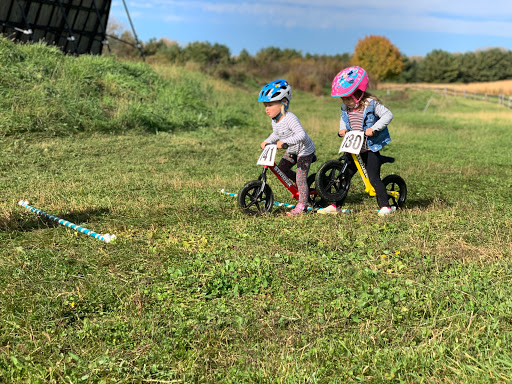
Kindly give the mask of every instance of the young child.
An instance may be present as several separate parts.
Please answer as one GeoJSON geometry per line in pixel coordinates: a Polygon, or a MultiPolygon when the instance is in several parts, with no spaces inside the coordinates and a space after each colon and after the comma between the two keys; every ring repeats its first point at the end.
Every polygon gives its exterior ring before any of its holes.
{"type": "Polygon", "coordinates": [[[278,149],[282,148],[284,143],[288,145],[287,151],[279,162],[278,166],[290,179],[295,181],[299,192],[299,199],[298,204],[286,215],[299,215],[306,209],[308,201],[309,191],[307,180],[308,173],[314,156],[315,146],[312,140],[305,131],[296,115],[287,111],[289,107],[292,96],[291,91],[291,87],[286,80],[280,79],[267,84],[262,89],[259,95],[258,102],[263,102],[265,106],[265,111],[272,120],[272,134],[263,141],[260,145],[262,149],[268,144],[276,144],[278,149]],[[290,169],[297,163],[297,171],[295,172],[290,169]]]}
{"type": "MultiPolygon", "coordinates": [[[[377,98],[366,91],[369,81],[368,75],[363,68],[356,66],[345,68],[335,76],[332,85],[331,97],[341,97],[342,102],[341,111],[340,127],[338,137],[344,137],[348,130],[363,130],[367,140],[361,151],[361,156],[366,166],[370,182],[375,189],[380,209],[377,213],[381,216],[390,214],[394,211],[390,207],[386,189],[380,177],[380,171],[382,162],[379,150],[391,141],[387,126],[391,122],[393,115],[377,98]]],[[[338,213],[340,208],[334,204],[325,208],[318,210],[318,213],[338,213]]],[[[350,175],[357,173],[355,165],[351,164],[350,175]]]]}

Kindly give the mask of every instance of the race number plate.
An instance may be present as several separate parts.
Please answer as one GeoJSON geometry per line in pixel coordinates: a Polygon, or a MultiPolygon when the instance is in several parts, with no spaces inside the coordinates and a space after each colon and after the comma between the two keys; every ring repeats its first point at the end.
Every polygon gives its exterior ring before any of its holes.
{"type": "Polygon", "coordinates": [[[346,152],[355,154],[359,154],[363,145],[364,141],[364,131],[347,131],[345,135],[344,139],[340,147],[339,152],[346,152]]]}
{"type": "Polygon", "coordinates": [[[257,162],[257,165],[260,165],[273,166],[275,162],[275,158],[277,150],[277,145],[273,144],[268,144],[270,145],[266,145],[261,154],[257,162]]]}

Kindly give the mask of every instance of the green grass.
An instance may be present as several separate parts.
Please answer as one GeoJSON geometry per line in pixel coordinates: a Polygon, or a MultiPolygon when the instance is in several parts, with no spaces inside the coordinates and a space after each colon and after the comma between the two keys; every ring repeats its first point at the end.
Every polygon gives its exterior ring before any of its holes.
{"type": "MultiPolygon", "coordinates": [[[[408,182],[409,196],[406,208],[389,217],[378,218],[376,200],[359,193],[362,183],[356,179],[345,204],[356,213],[331,217],[308,215],[290,219],[277,207],[268,216],[256,218],[241,215],[234,198],[219,193],[220,188],[236,193],[246,181],[258,178],[258,145],[270,131],[270,123],[256,100],[256,91],[240,90],[198,74],[136,65],[140,71],[165,80],[159,92],[169,94],[177,77],[192,79],[216,96],[204,98],[204,107],[218,118],[205,124],[165,132],[165,114],[158,107],[152,124],[141,124],[140,109],[132,110],[134,129],[107,131],[100,129],[54,133],[52,120],[35,133],[4,131],[0,150],[0,382],[27,383],[80,383],[259,382],[266,383],[427,382],[508,382],[512,372],[511,169],[506,144],[512,112],[502,107],[436,95],[426,113],[422,113],[431,93],[414,91],[378,95],[395,114],[390,129],[393,141],[384,152],[398,160],[383,167],[382,174],[398,173],[408,182]],[[116,233],[118,240],[109,245],[39,217],[16,204],[26,198],[35,207],[100,233],[116,233]]],[[[312,169],[337,156],[339,105],[336,100],[295,93],[291,108],[299,117],[317,145],[319,160],[312,169]]],[[[271,178],[276,200],[291,203],[288,192],[271,178]]],[[[83,116],[91,120],[100,128],[103,117],[83,116]]],[[[108,61],[108,66],[132,66],[108,61]]],[[[8,107],[0,113],[7,122],[8,107]]]]}
{"type": "Polygon", "coordinates": [[[202,76],[182,70],[179,76],[169,79],[161,77],[150,67],[141,63],[119,62],[112,58],[83,55],[77,58],[63,55],[57,47],[49,48],[43,44],[17,45],[10,41],[0,38],[0,111],[0,135],[12,136],[27,133],[42,133],[46,136],[61,136],[84,132],[122,133],[130,130],[153,132],[163,131],[168,132],[183,131],[219,125],[240,125],[245,123],[241,108],[216,106],[218,98],[202,76]]]}

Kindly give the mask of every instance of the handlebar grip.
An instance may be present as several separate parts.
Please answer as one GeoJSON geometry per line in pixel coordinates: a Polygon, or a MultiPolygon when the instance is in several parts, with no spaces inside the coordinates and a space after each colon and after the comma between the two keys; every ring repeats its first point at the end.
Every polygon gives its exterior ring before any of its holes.
{"type": "MultiPolygon", "coordinates": [[[[283,149],[287,149],[289,146],[288,144],[284,143],[283,143],[281,148],[283,149]]],[[[270,145],[272,144],[268,143],[264,146],[270,145]]]]}

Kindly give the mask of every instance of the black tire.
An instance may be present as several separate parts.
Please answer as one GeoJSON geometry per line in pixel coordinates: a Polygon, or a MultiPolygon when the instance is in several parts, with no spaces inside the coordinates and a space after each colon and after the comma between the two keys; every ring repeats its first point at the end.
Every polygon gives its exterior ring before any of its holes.
{"type": "Polygon", "coordinates": [[[258,216],[271,211],[273,206],[273,192],[267,183],[261,194],[259,192],[263,183],[259,180],[254,180],[245,184],[240,191],[238,195],[238,202],[243,212],[250,215],[254,215],[258,216]]]}
{"type": "Polygon", "coordinates": [[[316,174],[316,189],[320,195],[325,201],[341,205],[347,194],[350,186],[350,180],[343,171],[345,169],[345,165],[338,160],[331,160],[324,163],[319,169],[316,174]]]}
{"type": "Polygon", "coordinates": [[[330,203],[323,199],[318,192],[316,188],[316,173],[309,175],[307,179],[309,190],[308,202],[311,207],[313,211],[326,207],[330,203]]]}
{"type": "Polygon", "coordinates": [[[407,187],[405,182],[403,178],[397,175],[392,174],[387,176],[382,180],[385,186],[388,193],[388,201],[390,206],[398,209],[402,207],[405,203],[407,196],[407,187]],[[395,197],[390,194],[392,192],[398,192],[398,197],[395,197]]]}

